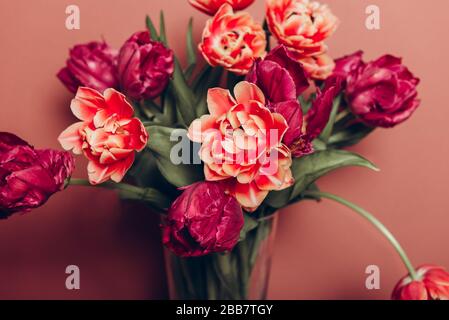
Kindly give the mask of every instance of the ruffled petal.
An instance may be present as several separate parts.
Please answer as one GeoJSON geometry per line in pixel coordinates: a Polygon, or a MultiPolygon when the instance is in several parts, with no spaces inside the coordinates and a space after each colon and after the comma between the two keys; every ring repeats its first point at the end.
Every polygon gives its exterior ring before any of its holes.
{"type": "Polygon", "coordinates": [[[254,182],[243,184],[236,182],[234,187],[233,192],[238,202],[248,211],[252,212],[256,210],[260,205],[266,197],[268,195],[268,191],[260,190],[254,182]]]}
{"type": "Polygon", "coordinates": [[[73,113],[77,118],[83,121],[88,122],[92,121],[96,113],[101,109],[105,108],[105,101],[103,96],[97,91],[93,89],[84,87],[80,87],[77,92],[76,96],[72,101],[70,106],[73,113]]]}
{"type": "Polygon", "coordinates": [[[83,129],[87,126],[84,122],[78,122],[73,124],[66,129],[59,135],[58,140],[62,147],[66,150],[72,150],[76,154],[81,154],[83,149],[83,145],[84,139],[83,129]]]}
{"type": "Polygon", "coordinates": [[[233,107],[236,103],[230,94],[229,90],[218,88],[213,88],[208,90],[207,99],[208,110],[212,116],[216,116],[218,117],[224,114],[233,107]]]}
{"type": "Polygon", "coordinates": [[[262,103],[260,104],[265,105],[265,97],[263,93],[260,88],[256,85],[252,83],[245,81],[240,81],[234,88],[234,94],[238,103],[246,104],[252,101],[256,101],[262,103]]]}

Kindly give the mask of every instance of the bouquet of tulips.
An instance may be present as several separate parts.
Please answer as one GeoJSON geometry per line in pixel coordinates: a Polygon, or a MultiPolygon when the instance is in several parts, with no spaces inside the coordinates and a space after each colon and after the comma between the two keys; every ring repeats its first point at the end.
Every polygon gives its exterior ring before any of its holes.
{"type": "Polygon", "coordinates": [[[58,74],[59,79],[75,95],[69,107],[78,120],[58,136],[62,147],[88,159],[88,180],[72,178],[74,159],[70,153],[52,150],[36,150],[26,142],[10,133],[0,133],[0,213],[3,218],[40,206],[55,192],[74,185],[102,187],[117,190],[122,198],[146,203],[151,211],[161,215],[162,242],[167,249],[166,258],[172,297],[187,299],[240,299],[265,297],[272,248],[271,243],[279,210],[300,201],[328,198],[347,206],[368,220],[390,240],[405,264],[409,274],[397,286],[393,294],[394,299],[449,299],[449,274],[441,267],[427,265],[417,269],[413,267],[403,249],[389,231],[367,211],[335,195],[321,191],[317,183],[318,179],[337,168],[359,166],[377,171],[376,166],[361,156],[343,148],[356,144],[377,128],[391,128],[407,120],[420,105],[416,88],[419,81],[396,56],[385,55],[373,61],[364,61],[362,51],[334,60],[328,55],[326,41],[337,29],[339,21],[327,5],[307,0],[266,0],[265,22],[259,23],[243,10],[255,0],[188,0],[194,7],[211,16],[206,24],[199,45],[193,42],[191,19],[186,36],[187,64],[183,66],[169,47],[163,13],[157,27],[148,16],[146,21],[147,29],[134,33],[117,51],[103,41],[77,45],[71,49],[66,65],[58,74]]]}

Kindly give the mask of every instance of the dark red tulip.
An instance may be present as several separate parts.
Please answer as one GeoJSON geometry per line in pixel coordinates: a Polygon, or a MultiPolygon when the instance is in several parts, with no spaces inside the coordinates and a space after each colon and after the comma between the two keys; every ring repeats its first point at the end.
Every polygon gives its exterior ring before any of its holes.
{"type": "Polygon", "coordinates": [[[0,132],[0,218],[6,218],[17,212],[25,212],[42,205],[47,201],[50,196],[64,187],[65,181],[72,174],[74,167],[74,159],[69,153],[49,149],[41,150],[36,150],[26,142],[18,137],[10,133],[0,132]]]}
{"type": "Polygon", "coordinates": [[[216,252],[231,251],[238,241],[240,233],[244,223],[242,210],[236,199],[225,192],[226,188],[223,183],[215,182],[199,182],[184,188],[183,192],[175,201],[170,208],[163,229],[163,243],[176,254],[183,257],[189,257],[200,256],[216,252]]]}
{"type": "Polygon", "coordinates": [[[334,74],[344,76],[346,81],[346,97],[353,113],[357,116],[366,124],[373,127],[393,127],[407,120],[419,106],[420,102],[416,88],[420,80],[413,75],[402,63],[401,59],[390,55],[385,55],[374,61],[367,63],[362,62],[362,52],[358,52],[352,55],[341,58],[336,61],[336,68],[334,74]]]}
{"type": "Polygon", "coordinates": [[[152,99],[160,95],[167,86],[174,71],[174,56],[173,52],[161,43],[152,40],[148,31],[134,33],[125,43],[120,50],[118,66],[118,72],[122,91],[129,97],[136,100],[143,99],[152,99]]]}
{"type": "Polygon", "coordinates": [[[346,79],[355,72],[364,66],[364,63],[362,58],[363,54],[363,51],[358,51],[354,53],[335,60],[335,67],[333,73],[333,75],[339,76],[346,79]]]}
{"type": "Polygon", "coordinates": [[[91,42],[86,44],[77,45],[70,50],[70,55],[66,67],[60,70],[57,76],[72,93],[76,93],[77,89],[82,86],[91,88],[101,92],[108,88],[118,88],[117,67],[117,62],[118,52],[110,48],[106,42],[91,42]]]}

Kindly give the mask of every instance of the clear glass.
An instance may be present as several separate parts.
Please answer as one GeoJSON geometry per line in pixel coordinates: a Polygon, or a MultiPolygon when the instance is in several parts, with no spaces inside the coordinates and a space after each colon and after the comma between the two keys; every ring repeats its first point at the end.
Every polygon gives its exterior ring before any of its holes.
{"type": "Polygon", "coordinates": [[[246,238],[239,242],[233,250],[228,253],[212,254],[195,258],[180,258],[167,249],[165,251],[166,270],[169,289],[170,299],[195,300],[237,300],[241,299],[254,300],[261,300],[266,299],[269,279],[275,234],[279,214],[276,213],[259,222],[258,227],[248,232],[246,238]]]}

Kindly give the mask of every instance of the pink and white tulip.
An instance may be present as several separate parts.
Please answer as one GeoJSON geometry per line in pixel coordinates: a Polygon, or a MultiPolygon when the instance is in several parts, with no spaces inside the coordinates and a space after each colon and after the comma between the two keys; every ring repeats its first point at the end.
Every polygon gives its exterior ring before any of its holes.
{"type": "Polygon", "coordinates": [[[71,110],[80,121],[68,127],[59,137],[59,141],[65,150],[71,150],[76,154],[83,154],[89,159],[88,168],[89,181],[93,184],[99,184],[110,179],[116,182],[120,182],[133,163],[136,151],[144,150],[148,139],[148,135],[141,121],[133,116],[134,112],[133,108],[126,99],[124,95],[113,89],[107,89],[102,96],[98,91],[89,88],[81,87],[72,101],[71,110]]]}
{"type": "Polygon", "coordinates": [[[271,190],[282,190],[292,185],[294,181],[290,168],[292,162],[290,150],[281,142],[288,128],[287,122],[282,115],[270,111],[266,106],[266,100],[261,90],[254,84],[243,81],[235,86],[234,91],[235,99],[226,89],[214,88],[209,90],[207,102],[210,114],[202,116],[191,124],[188,135],[191,140],[202,144],[200,151],[200,157],[204,163],[204,171],[206,180],[211,181],[227,180],[230,193],[234,195],[239,203],[248,211],[256,210],[271,190]]]}

